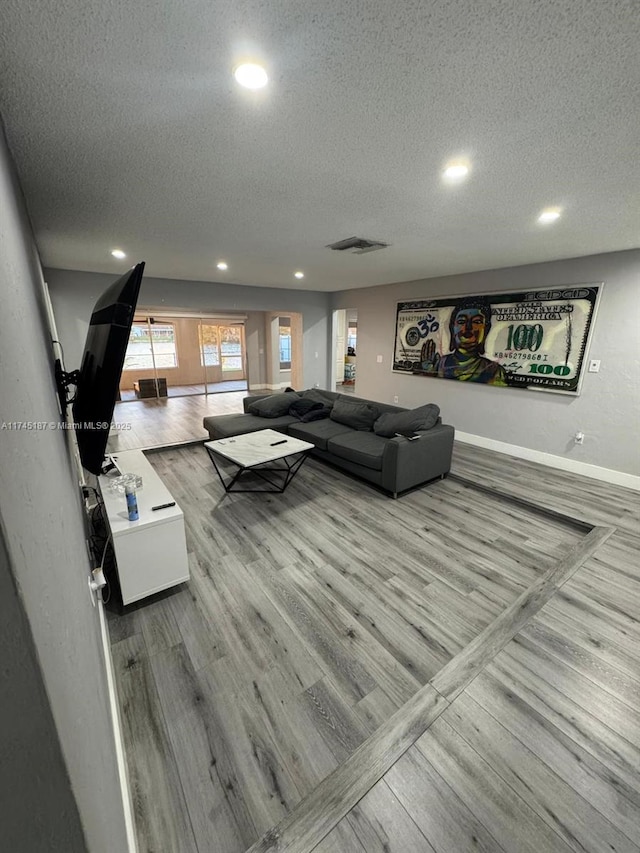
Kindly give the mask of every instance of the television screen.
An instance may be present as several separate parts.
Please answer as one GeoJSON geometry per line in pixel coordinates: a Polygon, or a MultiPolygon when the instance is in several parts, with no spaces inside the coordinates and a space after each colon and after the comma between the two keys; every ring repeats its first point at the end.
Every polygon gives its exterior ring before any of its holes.
{"type": "Polygon", "coordinates": [[[144,268],[142,261],[120,278],[104,292],[94,307],[85,344],[84,354],[77,382],[77,389],[73,405],[73,417],[81,461],[85,469],[95,474],[101,474],[110,427],[144,268]]]}

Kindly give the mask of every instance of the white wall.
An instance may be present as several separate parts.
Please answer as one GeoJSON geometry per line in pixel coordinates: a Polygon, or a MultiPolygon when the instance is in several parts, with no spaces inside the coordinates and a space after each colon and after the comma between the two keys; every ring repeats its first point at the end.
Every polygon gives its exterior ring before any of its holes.
{"type": "MultiPolygon", "coordinates": [[[[304,387],[312,387],[315,383],[327,388],[329,367],[327,346],[330,334],[329,311],[330,294],[317,292],[243,286],[212,282],[195,282],[152,278],[144,276],[138,303],[142,306],[159,309],[163,307],[187,311],[228,312],[274,311],[286,316],[295,311],[303,314],[303,355],[304,387]]],[[[78,368],[81,360],[88,322],[95,302],[105,288],[127,268],[114,266],[114,275],[51,269],[45,269],[45,275],[49,288],[58,330],[64,347],[67,370],[78,368]]],[[[255,351],[250,347],[248,354],[255,351]]]]}
{"type": "Polygon", "coordinates": [[[640,419],[640,249],[568,260],[388,285],[333,294],[334,308],[356,307],[358,319],[358,396],[391,402],[396,394],[402,406],[412,407],[430,401],[440,405],[443,419],[461,432],[484,439],[517,446],[541,454],[552,454],[559,461],[582,463],[637,477],[640,473],[640,455],[637,442],[640,419]],[[585,373],[581,396],[575,397],[458,382],[436,378],[393,374],[391,369],[395,331],[396,302],[407,299],[440,297],[599,282],[605,282],[588,356],[602,361],[599,374],[585,373]],[[585,432],[584,445],[576,445],[572,438],[577,430],[585,432]],[[383,355],[383,364],[375,362],[378,354],[383,355]]]}
{"type": "MultiPolygon", "coordinates": [[[[89,568],[80,498],[63,430],[1,429],[0,434],[0,516],[10,570],[29,623],[69,777],[91,853],[110,853],[127,850],[123,808],[120,796],[97,608],[92,605],[88,589],[89,568]]],[[[41,270],[6,143],[0,129],[0,280],[2,287],[2,311],[0,315],[0,420],[6,422],[57,422],[59,418],[54,386],[52,352],[44,318],[41,270]]],[[[27,819],[37,826],[44,811],[39,808],[40,777],[57,774],[44,753],[30,768],[33,785],[22,793],[27,819]]],[[[43,836],[39,845],[10,847],[14,850],[79,850],[85,848],[81,838],[68,848],[55,845],[44,822],[38,827],[43,836]]],[[[14,816],[4,816],[0,836],[7,843],[5,821],[14,816]]],[[[0,736],[11,741],[11,732],[3,726],[0,736]]],[[[59,821],[71,820],[73,815],[60,812],[59,821]]],[[[4,749],[1,773],[11,772],[4,758],[4,749]]],[[[18,775],[2,783],[17,786],[18,775]]]]}

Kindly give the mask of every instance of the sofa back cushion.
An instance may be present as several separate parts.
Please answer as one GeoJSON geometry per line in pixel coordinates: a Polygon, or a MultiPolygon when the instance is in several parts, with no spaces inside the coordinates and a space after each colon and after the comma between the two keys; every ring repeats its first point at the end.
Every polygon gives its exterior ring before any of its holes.
{"type": "Polygon", "coordinates": [[[330,418],[335,421],[359,431],[371,431],[375,422],[380,417],[380,409],[373,403],[353,400],[343,397],[339,397],[335,402],[331,411],[330,418]]]}
{"type": "Polygon", "coordinates": [[[274,418],[281,417],[288,414],[290,406],[299,395],[294,392],[285,392],[264,397],[248,405],[248,413],[266,418],[274,418]]]}
{"type": "Polygon", "coordinates": [[[300,392],[300,396],[304,399],[311,400],[315,402],[320,402],[324,405],[333,405],[339,395],[336,393],[317,388],[312,388],[300,392]]]}
{"type": "Polygon", "coordinates": [[[297,397],[291,404],[289,410],[289,414],[300,420],[311,411],[321,409],[323,408],[323,403],[314,401],[310,399],[305,399],[301,397],[297,397]]]}
{"type": "Polygon", "coordinates": [[[405,435],[414,433],[418,431],[431,429],[438,421],[440,409],[436,404],[428,404],[415,409],[397,413],[383,413],[376,421],[373,427],[375,433],[380,436],[387,437],[392,437],[398,433],[405,435]]]}

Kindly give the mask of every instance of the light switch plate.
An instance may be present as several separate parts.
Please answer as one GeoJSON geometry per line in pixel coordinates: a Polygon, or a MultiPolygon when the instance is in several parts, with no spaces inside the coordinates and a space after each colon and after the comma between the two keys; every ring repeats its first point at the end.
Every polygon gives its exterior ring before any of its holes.
{"type": "Polygon", "coordinates": [[[376,359],[377,363],[382,363],[383,361],[383,356],[381,355],[377,355],[376,359]]]}

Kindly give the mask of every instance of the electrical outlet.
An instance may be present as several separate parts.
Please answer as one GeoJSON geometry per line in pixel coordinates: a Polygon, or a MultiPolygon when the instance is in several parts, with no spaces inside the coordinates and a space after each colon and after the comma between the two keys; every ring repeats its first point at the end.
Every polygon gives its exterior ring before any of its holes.
{"type": "Polygon", "coordinates": [[[577,431],[574,436],[574,440],[576,444],[583,444],[584,440],[584,433],[580,431],[577,431]]]}
{"type": "Polygon", "coordinates": [[[398,396],[394,396],[393,398],[393,402],[394,404],[398,404],[399,400],[398,396]]]}
{"type": "Polygon", "coordinates": [[[597,360],[593,359],[595,360],[590,360],[589,364],[588,369],[589,372],[598,373],[600,369],[600,360],[597,360]]]}

